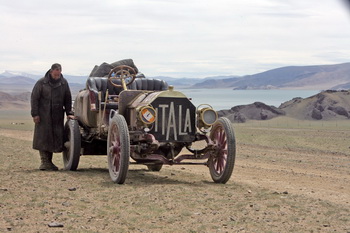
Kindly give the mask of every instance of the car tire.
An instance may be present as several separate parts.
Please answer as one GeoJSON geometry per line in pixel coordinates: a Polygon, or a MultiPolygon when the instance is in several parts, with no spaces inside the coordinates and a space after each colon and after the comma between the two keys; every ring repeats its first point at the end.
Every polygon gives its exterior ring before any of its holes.
{"type": "Polygon", "coordinates": [[[233,126],[229,119],[221,117],[214,124],[211,130],[210,135],[210,139],[213,141],[216,148],[216,153],[211,155],[208,160],[208,164],[210,172],[212,178],[215,183],[220,183],[224,184],[229,180],[232,174],[235,162],[236,152],[236,144],[233,126]]]}
{"type": "Polygon", "coordinates": [[[109,123],[108,137],[107,142],[107,152],[109,173],[112,181],[118,184],[122,184],[125,182],[129,166],[130,148],[129,132],[126,121],[122,115],[115,114],[109,123]]]}
{"type": "Polygon", "coordinates": [[[73,171],[77,170],[80,158],[81,142],[81,137],[79,127],[77,120],[73,120],[71,119],[66,122],[64,129],[64,142],[63,157],[64,169],[67,170],[73,171]]]}

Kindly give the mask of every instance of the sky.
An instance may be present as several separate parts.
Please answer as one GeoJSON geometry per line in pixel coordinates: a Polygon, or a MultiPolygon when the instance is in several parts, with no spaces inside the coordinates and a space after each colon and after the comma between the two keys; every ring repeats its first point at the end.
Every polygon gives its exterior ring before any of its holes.
{"type": "Polygon", "coordinates": [[[132,58],[139,70],[147,76],[162,76],[200,78],[221,75],[247,75],[285,66],[323,65],[350,62],[350,7],[345,4],[345,0],[249,0],[121,0],[11,0],[0,0],[0,73],[6,70],[40,74],[46,72],[54,62],[62,63],[63,74],[78,75],[88,75],[95,65],[99,65],[104,62],[110,63],[123,59],[132,58]]]}

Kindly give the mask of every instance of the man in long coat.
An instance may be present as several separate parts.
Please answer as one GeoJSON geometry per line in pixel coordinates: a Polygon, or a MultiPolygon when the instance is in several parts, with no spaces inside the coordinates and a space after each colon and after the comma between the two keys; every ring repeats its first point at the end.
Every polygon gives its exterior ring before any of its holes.
{"type": "Polygon", "coordinates": [[[38,80],[33,89],[31,97],[31,113],[35,126],[33,141],[33,149],[39,150],[41,161],[40,170],[59,170],[52,162],[53,152],[63,152],[64,134],[64,114],[65,112],[68,118],[74,118],[72,110],[72,99],[70,89],[67,81],[61,74],[62,69],[60,64],[56,63],[52,65],[50,70],[46,73],[44,77],[38,80]]]}

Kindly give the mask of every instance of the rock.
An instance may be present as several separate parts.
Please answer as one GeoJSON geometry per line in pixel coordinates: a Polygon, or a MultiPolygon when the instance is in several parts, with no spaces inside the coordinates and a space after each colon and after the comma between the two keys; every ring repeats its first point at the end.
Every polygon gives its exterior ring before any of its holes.
{"type": "Polygon", "coordinates": [[[62,205],[63,206],[67,207],[71,206],[71,204],[67,202],[63,202],[62,205]]]}
{"type": "Polygon", "coordinates": [[[47,225],[50,227],[64,227],[64,225],[58,222],[52,222],[47,225]]]}
{"type": "Polygon", "coordinates": [[[218,112],[217,110],[218,117],[228,116],[228,115],[232,114],[231,110],[219,110],[218,112]]]}
{"type": "Polygon", "coordinates": [[[336,107],[331,106],[329,107],[328,108],[328,109],[334,112],[339,115],[345,116],[345,117],[349,118],[349,114],[346,109],[340,106],[334,106],[336,107]]]}
{"type": "Polygon", "coordinates": [[[247,117],[243,114],[238,112],[239,113],[229,115],[234,117],[233,118],[232,120],[232,117],[228,117],[231,122],[244,123],[247,121],[247,117]]]}
{"type": "Polygon", "coordinates": [[[314,108],[312,111],[311,116],[313,119],[320,120],[322,119],[322,115],[320,111],[318,109],[314,108]]]}
{"type": "Polygon", "coordinates": [[[324,111],[324,107],[322,105],[318,105],[317,108],[320,112],[323,112],[324,111]]]}
{"type": "Polygon", "coordinates": [[[78,190],[74,187],[75,188],[68,188],[69,191],[74,191],[78,190]]]}
{"type": "Polygon", "coordinates": [[[267,120],[271,119],[280,115],[285,115],[284,111],[273,106],[269,106],[261,102],[256,102],[252,104],[235,106],[229,110],[222,110],[218,112],[218,115],[227,117],[231,122],[242,123],[246,122],[248,120],[267,120]]]}
{"type": "Polygon", "coordinates": [[[265,120],[268,119],[268,112],[266,110],[262,109],[260,113],[260,116],[261,120],[265,120]]]}

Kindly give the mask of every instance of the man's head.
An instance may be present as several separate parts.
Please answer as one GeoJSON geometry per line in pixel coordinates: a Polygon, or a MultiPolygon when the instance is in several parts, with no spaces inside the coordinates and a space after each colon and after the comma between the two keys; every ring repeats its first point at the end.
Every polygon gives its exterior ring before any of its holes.
{"type": "Polygon", "coordinates": [[[52,78],[57,80],[58,79],[60,78],[62,69],[61,65],[57,63],[53,63],[55,64],[52,64],[50,72],[52,78]]]}

